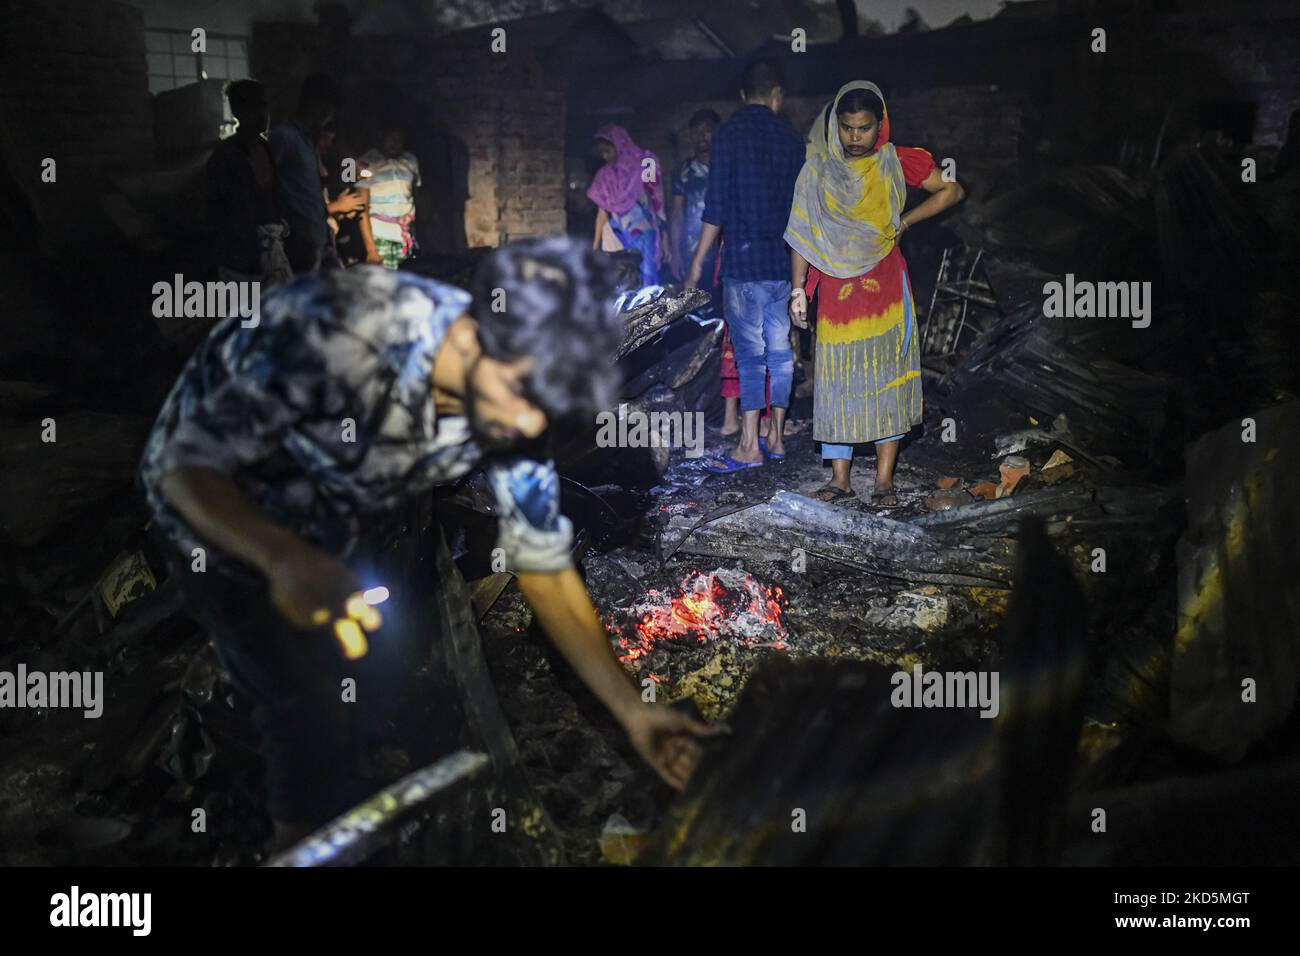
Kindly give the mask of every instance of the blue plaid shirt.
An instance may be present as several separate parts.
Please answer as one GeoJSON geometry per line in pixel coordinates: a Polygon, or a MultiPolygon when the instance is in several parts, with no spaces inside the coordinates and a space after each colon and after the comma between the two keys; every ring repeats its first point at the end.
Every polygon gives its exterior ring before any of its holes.
{"type": "Polygon", "coordinates": [[[789,279],[790,271],[789,250],[783,239],[793,201],[794,186],[805,159],[805,144],[802,136],[764,105],[746,104],[716,129],[712,140],[707,197],[702,221],[721,227],[724,246],[721,277],[741,281],[789,279]]]}
{"type": "MultiPolygon", "coordinates": [[[[262,300],[258,325],[244,329],[237,315],[220,321],[191,357],[165,402],[146,445],[140,476],[155,523],[187,561],[195,547],[205,547],[208,565],[240,575],[248,570],[200,538],[160,494],[159,485],[166,473],[184,467],[212,468],[230,475],[254,504],[271,519],[342,558],[354,551],[366,513],[391,509],[406,498],[465,476],[481,459],[464,416],[437,415],[432,394],[432,365],[449,325],[465,312],[471,298],[463,290],[410,273],[361,266],[302,277],[275,289],[262,300]]],[[[485,468],[496,499],[501,546],[512,571],[555,571],[570,567],[571,523],[559,513],[559,479],[552,464],[516,455],[489,459],[485,468]]]]}

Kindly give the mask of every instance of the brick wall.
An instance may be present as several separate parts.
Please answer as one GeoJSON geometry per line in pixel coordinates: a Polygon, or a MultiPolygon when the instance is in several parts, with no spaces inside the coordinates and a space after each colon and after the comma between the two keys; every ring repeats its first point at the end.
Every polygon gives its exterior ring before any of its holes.
{"type": "Polygon", "coordinates": [[[1240,96],[1258,104],[1253,140],[1260,145],[1282,146],[1290,117],[1300,106],[1300,8],[1292,7],[1287,15],[1275,10],[1275,18],[1242,14],[1219,23],[1210,31],[1202,25],[1176,20],[1169,26],[1168,43],[1196,50],[1208,59],[1212,57],[1218,69],[1217,76],[1202,76],[1205,87],[1199,92],[1212,98],[1219,94],[1224,100],[1240,96]]]}
{"type": "Polygon", "coordinates": [[[459,244],[494,246],[513,239],[564,232],[564,188],[565,85],[563,79],[543,68],[527,50],[492,53],[487,32],[475,31],[431,39],[365,36],[338,41],[310,24],[259,24],[254,30],[250,54],[253,74],[268,86],[275,118],[291,112],[301,78],[327,64],[343,87],[346,100],[340,124],[357,132],[361,148],[368,147],[386,91],[395,89],[417,107],[405,120],[430,127],[408,130],[408,144],[419,156],[421,142],[457,153],[452,159],[420,155],[425,181],[425,196],[443,212],[456,210],[459,244]]]}
{"type": "Polygon", "coordinates": [[[102,0],[49,0],[39,3],[0,0],[0,158],[35,217],[36,236],[44,252],[56,260],[73,259],[108,233],[98,205],[107,177],[116,172],[139,171],[153,166],[152,115],[148,90],[143,23],[140,12],[127,4],[102,0]],[[41,162],[47,156],[56,160],[57,182],[41,182],[41,162]]]}
{"type": "Polygon", "coordinates": [[[984,198],[1017,184],[1028,107],[1022,95],[987,86],[961,86],[910,92],[890,99],[891,135],[897,144],[921,146],[930,150],[938,164],[948,157],[955,159],[957,176],[973,197],[984,198]]]}
{"type": "MultiPolygon", "coordinates": [[[[1054,165],[1118,161],[1125,140],[1151,151],[1165,121],[1165,142],[1196,135],[1199,127],[1213,127],[1220,106],[1235,132],[1241,107],[1253,109],[1252,126],[1241,135],[1264,147],[1280,147],[1300,103],[1300,7],[1287,0],[1255,0],[1249,10],[1214,0],[1168,0],[1159,4],[1136,4],[1123,0],[1066,3],[1061,16],[983,21],[967,27],[869,41],[809,53],[822,61],[819,73],[805,69],[802,76],[828,83],[864,74],[890,87],[896,143],[921,145],[957,159],[959,176],[975,196],[993,194],[1015,177],[1030,177],[1054,165]],[[1106,28],[1108,53],[1095,54],[1089,49],[1093,27],[1106,28]]],[[[666,162],[679,157],[673,146],[693,109],[709,105],[727,117],[738,105],[733,101],[696,101],[622,119],[640,144],[662,152],[666,162]]],[[[828,88],[815,97],[788,99],[785,113],[801,132],[833,90],[828,88]]],[[[735,71],[735,63],[721,62],[718,70],[735,71]]]]}
{"type": "MultiPolygon", "coordinates": [[[[892,140],[898,145],[927,148],[939,163],[946,157],[956,158],[958,177],[972,193],[986,196],[1011,185],[1018,175],[1027,106],[1024,96],[988,86],[958,86],[912,91],[888,98],[892,140]]],[[[639,145],[655,151],[670,168],[683,159],[689,144],[687,123],[697,109],[711,108],[726,120],[740,104],[735,100],[700,100],[680,103],[662,110],[644,111],[626,119],[627,129],[639,145]]],[[[801,134],[805,134],[830,97],[787,97],[781,113],[801,134]]]]}
{"type": "Polygon", "coordinates": [[[434,109],[452,133],[465,144],[468,159],[465,231],[469,246],[496,245],[514,239],[564,232],[564,142],[566,117],[564,80],[547,72],[529,52],[492,53],[485,34],[476,33],[445,38],[430,45],[426,71],[434,109]]]}

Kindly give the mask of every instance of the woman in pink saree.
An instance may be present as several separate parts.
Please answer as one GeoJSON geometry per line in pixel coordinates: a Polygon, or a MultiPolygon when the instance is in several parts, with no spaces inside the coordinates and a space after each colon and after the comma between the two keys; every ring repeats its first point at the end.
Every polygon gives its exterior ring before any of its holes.
{"type": "Polygon", "coordinates": [[[666,218],[662,167],[656,154],[638,147],[623,127],[609,123],[593,135],[601,156],[605,161],[586,193],[598,208],[592,249],[600,249],[604,227],[608,223],[624,249],[641,252],[640,274],[642,286],[660,284],[660,265],[668,260],[666,218]]]}

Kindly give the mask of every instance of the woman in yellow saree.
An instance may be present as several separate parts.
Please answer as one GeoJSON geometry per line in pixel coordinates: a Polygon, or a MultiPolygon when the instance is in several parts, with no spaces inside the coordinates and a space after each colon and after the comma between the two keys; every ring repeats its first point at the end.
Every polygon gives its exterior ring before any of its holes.
{"type": "Polygon", "coordinates": [[[890,141],[889,119],[880,88],[861,80],[844,85],[813,125],[785,237],[792,250],[791,321],[806,329],[808,298],[818,295],[813,437],[822,442],[822,455],[832,462],[832,480],[814,496],[831,502],[853,497],[850,479],[854,444],[875,442],[878,469],[871,500],[887,508],[895,505],[893,474],[900,438],[922,420],[920,364],[911,286],[898,242],[905,229],[961,201],[965,193],[956,182],[945,182],[925,149],[896,147],[890,141]],[[932,195],[903,215],[907,186],[919,186],[932,195]]]}

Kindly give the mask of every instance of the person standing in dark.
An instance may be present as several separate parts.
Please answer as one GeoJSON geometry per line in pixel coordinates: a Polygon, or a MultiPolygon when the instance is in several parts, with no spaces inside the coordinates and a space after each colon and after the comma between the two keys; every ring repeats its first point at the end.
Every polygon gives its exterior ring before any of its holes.
{"type": "Polygon", "coordinates": [[[320,141],[320,152],[324,173],[322,179],[327,207],[331,211],[330,228],[333,234],[332,245],[338,264],[344,268],[360,263],[380,264],[380,260],[370,229],[368,206],[348,212],[334,212],[342,204],[338,201],[354,196],[366,203],[368,192],[358,187],[365,184],[369,171],[363,161],[356,160],[349,176],[349,165],[344,162],[352,154],[337,141],[337,132],[332,123],[326,126],[320,141]]]}
{"type": "Polygon", "coordinates": [[[218,144],[207,162],[210,221],[216,226],[218,270],[221,281],[244,280],[272,284],[292,277],[282,244],[287,230],[276,212],[274,202],[275,168],[266,137],[269,114],[264,88],[254,80],[241,80],[228,84],[225,92],[233,115],[238,122],[236,133],[218,144]]]}
{"type": "Polygon", "coordinates": [[[357,211],[365,204],[354,192],[342,196],[327,208],[321,185],[320,161],[317,143],[321,129],[333,118],[340,97],[335,82],[324,74],[312,74],[304,80],[295,114],[291,119],[277,123],[270,133],[270,146],[276,173],[275,203],[290,229],[285,245],[289,260],[295,274],[311,272],[319,268],[329,241],[328,214],[357,211]]]}
{"type": "MultiPolygon", "coordinates": [[[[712,109],[700,109],[691,116],[688,126],[691,155],[674,173],[672,180],[672,203],[670,215],[670,230],[675,261],[682,264],[680,278],[685,279],[702,231],[708,184],[710,154],[713,135],[722,118],[712,109]]],[[[732,345],[724,327],[722,359],[721,391],[726,412],[720,434],[727,437],[740,432],[739,404],[740,392],[732,345]]],[[[722,315],[721,289],[718,280],[718,250],[713,247],[705,258],[700,275],[701,287],[710,295],[709,314],[722,315]]]]}
{"type": "Polygon", "coordinates": [[[738,444],[732,452],[704,463],[707,471],[724,474],[759,466],[766,460],[759,444],[759,418],[765,403],[765,376],[770,376],[771,421],[767,438],[767,455],[776,460],[784,459],[784,423],[792,386],[793,362],[787,306],[790,293],[789,252],[783,238],[792,203],[795,183],[805,159],[805,139],[777,115],[784,98],[784,78],[777,63],[758,59],[745,70],[740,88],[744,105],[715,131],[712,144],[707,195],[701,234],[686,280],[687,287],[699,287],[707,256],[721,234],[727,243],[721,271],[724,288],[725,313],[740,379],[741,430],[738,444]]]}
{"type": "MultiPolygon", "coordinates": [[[[720,116],[712,109],[700,109],[691,116],[688,127],[691,156],[677,168],[672,178],[672,200],[670,214],[670,230],[674,260],[688,266],[700,236],[708,182],[710,151],[713,133],[721,122],[720,116]]],[[[715,294],[714,279],[716,252],[711,252],[705,261],[701,276],[706,291],[715,294]]]]}
{"type": "Polygon", "coordinates": [[[415,191],[421,184],[419,161],[413,153],[405,150],[405,131],[396,119],[387,118],[381,130],[379,147],[368,151],[359,158],[369,175],[357,185],[368,197],[368,228],[371,239],[366,250],[375,252],[375,258],[366,260],[378,263],[395,270],[415,252],[414,224],[416,216],[415,191]]]}

